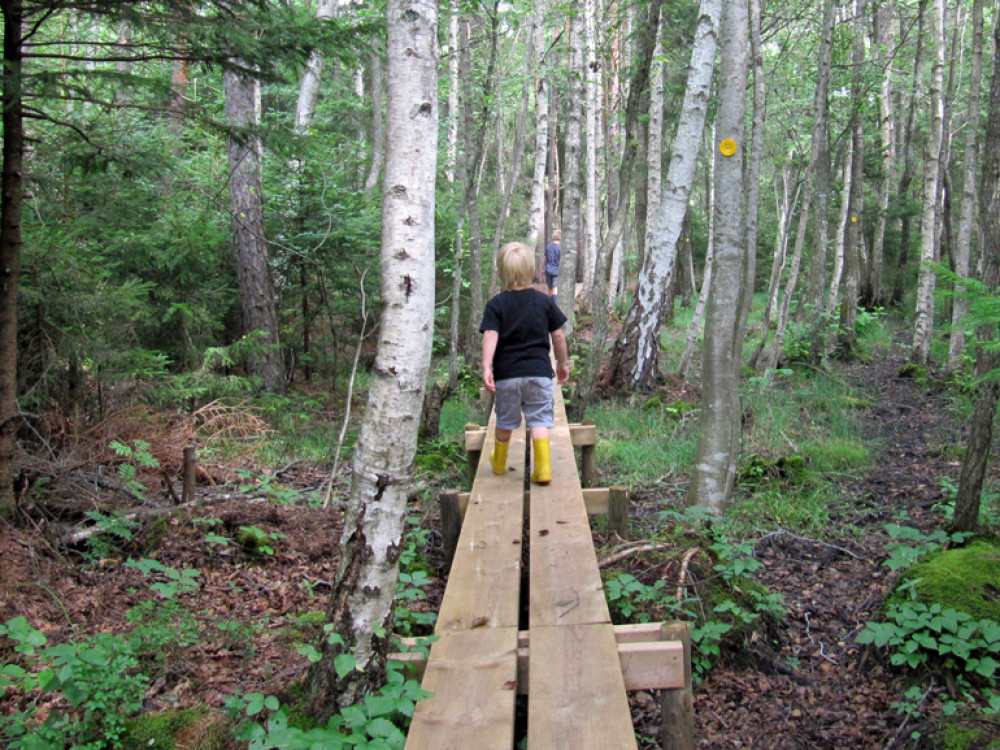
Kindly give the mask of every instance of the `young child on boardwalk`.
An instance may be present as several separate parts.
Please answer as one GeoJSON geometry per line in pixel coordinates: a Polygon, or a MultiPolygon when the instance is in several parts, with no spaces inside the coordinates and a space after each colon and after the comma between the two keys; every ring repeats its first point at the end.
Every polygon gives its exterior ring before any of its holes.
{"type": "Polygon", "coordinates": [[[565,383],[569,376],[566,338],[562,330],[566,317],[549,296],[530,287],[534,269],[533,252],[523,243],[507,243],[500,250],[496,264],[503,291],[488,302],[481,325],[483,381],[486,388],[495,394],[495,447],[490,457],[493,471],[498,475],[505,475],[510,436],[520,426],[522,413],[531,435],[535,464],[530,480],[543,484],[551,481],[551,464],[548,431],[554,424],[552,369],[549,354],[550,334],[556,358],[556,377],[559,384],[565,383]]]}

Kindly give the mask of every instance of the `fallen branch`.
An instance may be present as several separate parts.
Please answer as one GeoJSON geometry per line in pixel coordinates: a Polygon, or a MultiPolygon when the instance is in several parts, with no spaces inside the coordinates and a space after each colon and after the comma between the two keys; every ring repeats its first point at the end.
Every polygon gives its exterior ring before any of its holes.
{"type": "Polygon", "coordinates": [[[630,556],[641,553],[674,548],[676,545],[668,543],[648,543],[612,554],[599,561],[599,568],[605,568],[630,556]]]}
{"type": "Polygon", "coordinates": [[[780,529],[765,535],[756,541],[759,543],[770,538],[783,535],[786,535],[796,540],[827,547],[840,552],[858,560],[864,560],[866,559],[843,547],[818,540],[794,534],[784,529],[780,529]]]}
{"type": "Polygon", "coordinates": [[[683,602],[685,598],[686,579],[691,559],[700,551],[700,547],[694,547],[686,553],[683,558],[682,563],[679,580],[677,585],[676,594],[677,601],[679,604],[683,602]]]}

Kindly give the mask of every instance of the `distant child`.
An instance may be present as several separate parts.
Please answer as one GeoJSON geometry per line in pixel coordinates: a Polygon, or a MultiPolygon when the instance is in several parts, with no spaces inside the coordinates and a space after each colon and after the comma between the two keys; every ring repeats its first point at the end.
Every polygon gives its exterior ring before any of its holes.
{"type": "Polygon", "coordinates": [[[530,287],[534,269],[533,253],[525,244],[509,242],[501,248],[496,262],[503,291],[488,302],[480,329],[483,334],[482,349],[483,382],[489,391],[495,393],[495,447],[490,456],[493,472],[498,475],[505,475],[510,436],[520,426],[522,411],[531,435],[534,458],[534,469],[530,480],[543,484],[551,482],[551,463],[548,430],[554,426],[553,389],[549,342],[550,334],[556,357],[556,376],[559,384],[565,383],[569,376],[566,338],[562,328],[567,319],[550,296],[530,287]]]}
{"type": "Polygon", "coordinates": [[[561,252],[561,230],[554,230],[551,241],[545,248],[545,277],[550,296],[554,299],[557,297],[557,290],[559,267],[561,252]]]}

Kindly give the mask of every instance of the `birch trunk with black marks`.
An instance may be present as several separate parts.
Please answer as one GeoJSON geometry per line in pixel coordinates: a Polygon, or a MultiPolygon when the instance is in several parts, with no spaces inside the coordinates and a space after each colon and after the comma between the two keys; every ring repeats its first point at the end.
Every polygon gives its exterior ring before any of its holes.
{"type": "MultiPolygon", "coordinates": [[[[325,63],[325,56],[320,50],[314,50],[310,53],[300,85],[297,102],[294,129],[296,133],[302,134],[306,133],[314,116],[319,96],[322,74],[325,63]]],[[[320,22],[334,18],[337,11],[337,0],[319,0],[317,5],[316,18],[320,22]]]]}
{"type": "Polygon", "coordinates": [[[678,243],[687,209],[708,108],[722,6],[721,0],[702,0],[683,103],[667,175],[663,182],[658,210],[647,248],[634,299],[626,318],[622,332],[615,345],[612,361],[611,383],[620,390],[652,390],[657,384],[660,328],[662,323],[663,299],[673,273],[678,243]]]}
{"type": "Polygon", "coordinates": [[[357,703],[383,684],[406,506],[432,344],[434,301],[434,220],[438,125],[437,72],[437,3],[426,0],[388,0],[387,150],[382,209],[382,318],[372,386],[353,457],[352,483],[340,546],[340,560],[326,619],[341,642],[324,637],[320,645],[322,659],[313,665],[309,677],[311,713],[325,719],[340,708],[357,703]],[[353,667],[345,670],[342,655],[353,655],[353,667]]]}
{"type": "MultiPolygon", "coordinates": [[[[581,204],[581,148],[582,144],[580,107],[571,105],[565,115],[565,145],[564,149],[565,181],[562,199],[561,226],[562,230],[561,253],[559,268],[557,304],[567,319],[563,329],[567,336],[572,335],[574,329],[575,297],[580,236],[581,204]]],[[[581,0],[572,0],[569,47],[569,101],[577,103],[583,101],[583,64],[584,24],[581,0]]]]}

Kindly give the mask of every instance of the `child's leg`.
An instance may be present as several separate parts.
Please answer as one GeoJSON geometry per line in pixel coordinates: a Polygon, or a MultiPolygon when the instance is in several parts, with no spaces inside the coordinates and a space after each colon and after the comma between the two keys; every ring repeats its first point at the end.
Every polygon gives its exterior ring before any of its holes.
{"type": "Polygon", "coordinates": [[[549,434],[549,429],[554,426],[553,387],[551,378],[533,378],[522,395],[522,407],[532,440],[534,463],[534,469],[531,475],[531,480],[537,483],[545,484],[551,481],[551,464],[549,434]]]}
{"type": "MultiPolygon", "coordinates": [[[[495,430],[495,438],[497,442],[509,442],[512,434],[513,430],[506,429],[502,429],[498,427],[495,430]]],[[[534,436],[534,432],[532,432],[532,436],[534,436]]]]}
{"type": "Polygon", "coordinates": [[[521,419],[520,405],[516,390],[512,393],[510,387],[512,381],[506,380],[497,381],[497,389],[494,407],[496,415],[495,444],[490,456],[492,469],[495,475],[504,475],[507,470],[507,459],[510,441],[513,431],[520,425],[521,419]]]}

